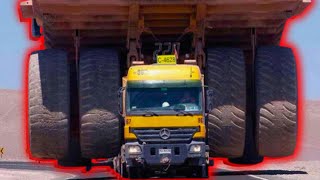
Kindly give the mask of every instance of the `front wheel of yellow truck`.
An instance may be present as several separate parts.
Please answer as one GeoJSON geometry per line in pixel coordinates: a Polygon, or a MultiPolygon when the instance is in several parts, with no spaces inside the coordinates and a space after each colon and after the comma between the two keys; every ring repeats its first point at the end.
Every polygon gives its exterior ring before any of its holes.
{"type": "Polygon", "coordinates": [[[116,172],[120,174],[123,178],[128,178],[132,179],[141,178],[149,178],[147,170],[144,170],[138,167],[128,167],[126,162],[123,160],[122,160],[120,155],[114,159],[118,162],[114,163],[114,169],[116,169],[116,172]]]}
{"type": "Polygon", "coordinates": [[[193,166],[189,167],[187,171],[186,172],[188,173],[187,177],[194,178],[208,178],[208,166],[206,165],[204,166],[193,166]]]}

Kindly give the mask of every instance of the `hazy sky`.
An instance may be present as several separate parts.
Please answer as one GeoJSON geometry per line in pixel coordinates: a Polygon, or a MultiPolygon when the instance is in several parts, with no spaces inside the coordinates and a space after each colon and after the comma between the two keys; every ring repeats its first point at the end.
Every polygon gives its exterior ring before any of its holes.
{"type": "MultiPolygon", "coordinates": [[[[22,63],[25,52],[27,48],[32,46],[33,42],[29,41],[24,31],[23,25],[18,21],[18,17],[16,15],[15,4],[16,0],[2,0],[0,8],[0,56],[1,54],[0,63],[0,89],[20,89],[21,85],[22,69],[22,63]]],[[[293,43],[298,47],[304,67],[305,91],[307,99],[320,99],[320,3],[317,3],[311,12],[302,19],[300,19],[294,22],[289,30],[288,40],[293,43]]]]}

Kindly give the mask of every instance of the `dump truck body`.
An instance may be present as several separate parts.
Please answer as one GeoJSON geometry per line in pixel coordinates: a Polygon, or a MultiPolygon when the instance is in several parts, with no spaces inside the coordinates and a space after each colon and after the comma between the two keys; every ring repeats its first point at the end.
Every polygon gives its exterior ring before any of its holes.
{"type": "Polygon", "coordinates": [[[174,42],[184,33],[192,32],[197,28],[195,22],[201,21],[206,28],[205,35],[207,44],[218,46],[228,46],[250,48],[250,34],[252,28],[256,28],[256,33],[259,35],[257,40],[259,45],[277,45],[281,37],[284,26],[287,19],[300,13],[310,4],[310,0],[271,0],[267,1],[259,0],[216,1],[210,0],[182,0],[166,1],[152,0],[148,1],[144,0],[135,1],[125,0],[109,0],[105,1],[101,0],[84,0],[80,1],[64,0],[55,1],[53,0],[32,0],[21,4],[22,15],[27,18],[36,18],[39,25],[44,27],[45,42],[47,47],[73,47],[73,38],[75,29],[80,31],[81,43],[82,47],[117,45],[121,46],[125,45],[128,35],[128,30],[132,25],[137,26],[131,22],[139,21],[139,30],[143,34],[142,41],[144,46],[148,42],[153,45],[154,40],[154,36],[161,41],[167,41],[174,42]]]}

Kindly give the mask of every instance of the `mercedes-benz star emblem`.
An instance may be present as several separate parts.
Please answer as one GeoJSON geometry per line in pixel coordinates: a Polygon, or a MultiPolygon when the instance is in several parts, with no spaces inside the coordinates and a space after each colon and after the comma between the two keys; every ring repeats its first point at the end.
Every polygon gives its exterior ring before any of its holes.
{"type": "Polygon", "coordinates": [[[169,138],[170,136],[170,130],[166,128],[164,128],[160,130],[159,134],[161,138],[165,140],[169,138]]]}

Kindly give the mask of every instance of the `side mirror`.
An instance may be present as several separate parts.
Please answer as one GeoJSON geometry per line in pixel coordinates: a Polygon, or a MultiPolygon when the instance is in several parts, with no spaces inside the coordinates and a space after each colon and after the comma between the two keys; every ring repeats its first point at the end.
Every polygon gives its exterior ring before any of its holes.
{"type": "Polygon", "coordinates": [[[205,106],[206,104],[205,110],[206,108],[206,113],[209,113],[213,108],[213,94],[214,94],[213,90],[207,89],[206,92],[206,97],[205,102],[206,100],[205,106]]]}
{"type": "Polygon", "coordinates": [[[123,93],[125,89],[126,88],[121,87],[118,92],[118,109],[119,107],[118,111],[121,116],[123,113],[123,93]]]}

